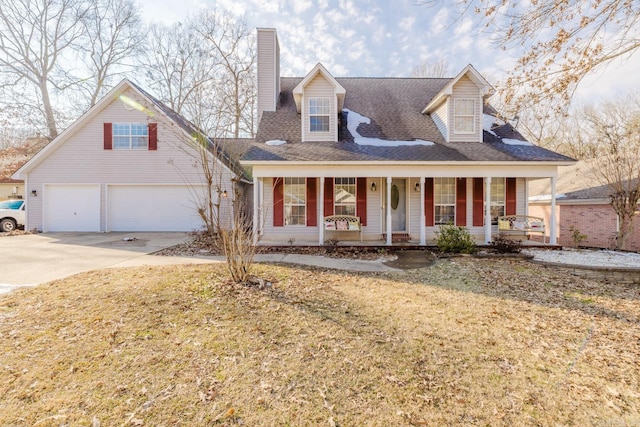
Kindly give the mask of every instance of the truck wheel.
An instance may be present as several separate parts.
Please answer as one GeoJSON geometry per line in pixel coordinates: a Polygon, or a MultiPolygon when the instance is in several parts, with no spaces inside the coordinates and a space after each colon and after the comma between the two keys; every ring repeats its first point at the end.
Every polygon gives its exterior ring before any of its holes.
{"type": "Polygon", "coordinates": [[[11,219],[9,219],[5,218],[0,221],[0,231],[5,232],[9,232],[13,231],[17,228],[17,224],[11,219]]]}

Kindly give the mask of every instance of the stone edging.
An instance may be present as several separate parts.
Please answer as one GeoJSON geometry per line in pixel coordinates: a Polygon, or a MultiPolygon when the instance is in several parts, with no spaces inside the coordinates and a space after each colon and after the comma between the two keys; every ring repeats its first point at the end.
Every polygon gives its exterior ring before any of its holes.
{"type": "Polygon", "coordinates": [[[533,259],[531,262],[565,271],[573,275],[584,278],[607,281],[612,283],[635,284],[640,284],[640,268],[626,267],[613,267],[593,266],[569,264],[537,260],[533,259]]]}

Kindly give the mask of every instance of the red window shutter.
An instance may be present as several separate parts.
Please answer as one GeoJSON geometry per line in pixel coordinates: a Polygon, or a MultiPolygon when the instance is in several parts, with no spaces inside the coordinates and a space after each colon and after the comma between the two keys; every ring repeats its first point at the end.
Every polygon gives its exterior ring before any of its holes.
{"type": "Polygon", "coordinates": [[[425,197],[424,201],[425,205],[425,226],[435,226],[435,221],[434,214],[435,216],[434,207],[434,178],[426,178],[425,181],[425,191],[424,189],[425,197]]]}
{"type": "Polygon", "coordinates": [[[516,178],[506,178],[506,184],[505,207],[505,215],[516,215],[516,178]]]}
{"type": "Polygon", "coordinates": [[[366,178],[357,178],[356,193],[357,198],[356,205],[356,215],[360,217],[360,221],[362,226],[366,226],[367,222],[367,191],[366,178]]]}
{"type": "Polygon", "coordinates": [[[456,216],[455,221],[457,226],[466,226],[466,199],[467,201],[466,192],[466,178],[456,178],[456,216]]]}
{"type": "Polygon", "coordinates": [[[325,178],[324,197],[324,216],[330,216],[334,214],[334,178],[325,178]]]}
{"type": "Polygon", "coordinates": [[[307,178],[306,181],[307,188],[306,197],[307,198],[306,205],[306,226],[317,226],[317,219],[318,215],[317,208],[317,178],[307,178]]]}
{"type": "Polygon", "coordinates": [[[103,136],[104,140],[104,150],[111,150],[112,148],[112,123],[104,123],[104,132],[103,136]]]}
{"type": "Polygon", "coordinates": [[[156,123],[149,123],[148,126],[148,132],[149,142],[148,149],[151,150],[157,150],[157,130],[158,124],[156,123]]]}
{"type": "Polygon", "coordinates": [[[484,189],[483,191],[484,182],[483,178],[473,178],[473,226],[484,226],[484,189]]]}
{"type": "Polygon", "coordinates": [[[280,227],[284,225],[284,178],[274,178],[273,187],[273,223],[274,227],[280,227]]]}

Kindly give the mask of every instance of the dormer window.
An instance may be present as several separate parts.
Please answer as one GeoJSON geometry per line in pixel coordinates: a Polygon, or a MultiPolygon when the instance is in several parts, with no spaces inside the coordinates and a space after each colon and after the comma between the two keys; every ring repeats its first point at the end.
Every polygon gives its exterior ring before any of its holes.
{"type": "Polygon", "coordinates": [[[476,107],[475,105],[476,99],[454,99],[454,109],[453,132],[457,134],[475,134],[475,115],[476,107]]]}
{"type": "Polygon", "coordinates": [[[309,99],[309,128],[310,132],[330,132],[330,98],[326,97],[313,97],[309,99]]]}

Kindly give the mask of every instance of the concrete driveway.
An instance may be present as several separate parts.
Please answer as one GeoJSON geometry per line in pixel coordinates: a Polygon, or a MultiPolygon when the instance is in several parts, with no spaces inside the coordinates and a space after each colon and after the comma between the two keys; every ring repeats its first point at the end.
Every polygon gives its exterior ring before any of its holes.
{"type": "Polygon", "coordinates": [[[165,248],[189,241],[191,236],[187,233],[139,233],[50,233],[0,237],[0,294],[8,292],[18,287],[31,286],[62,278],[81,272],[106,268],[131,266],[213,262],[205,259],[155,256],[149,254],[165,248]]]}

